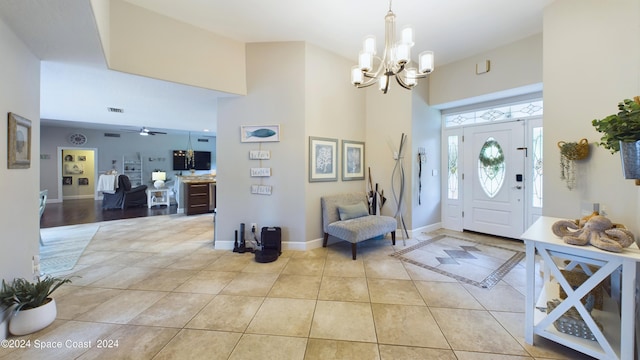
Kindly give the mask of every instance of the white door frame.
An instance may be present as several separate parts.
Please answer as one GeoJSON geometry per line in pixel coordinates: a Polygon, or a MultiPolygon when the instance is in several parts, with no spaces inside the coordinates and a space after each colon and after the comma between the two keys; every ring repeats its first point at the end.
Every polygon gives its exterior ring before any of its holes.
{"type": "Polygon", "coordinates": [[[463,228],[469,230],[518,239],[525,229],[525,219],[526,207],[524,199],[527,190],[525,169],[526,165],[526,122],[522,120],[509,120],[511,121],[490,122],[464,128],[463,154],[463,167],[464,205],[463,228]],[[505,170],[504,177],[495,195],[489,196],[480,184],[477,157],[488,138],[494,138],[500,143],[504,156],[505,170]]]}
{"type": "MultiPolygon", "coordinates": [[[[458,169],[462,169],[464,165],[463,161],[464,155],[463,151],[462,138],[464,128],[472,125],[449,128],[443,128],[442,137],[442,152],[441,183],[443,184],[441,195],[441,220],[443,228],[458,231],[463,231],[463,219],[461,215],[463,210],[464,192],[461,176],[461,174],[458,181],[459,197],[454,200],[448,199],[448,136],[459,136],[458,147],[458,169]],[[459,209],[458,214],[449,213],[457,209],[459,209]]],[[[532,208],[532,187],[530,182],[533,178],[532,167],[533,147],[532,128],[544,126],[542,120],[543,116],[538,116],[525,119],[525,145],[529,152],[526,165],[524,171],[525,180],[528,188],[524,196],[525,210],[525,228],[529,227],[541,214],[542,208],[532,208]]]]}
{"type": "Polygon", "coordinates": [[[99,200],[99,195],[96,189],[96,182],[98,178],[98,148],[67,147],[62,147],[58,146],[57,149],[57,186],[58,198],[56,202],[63,202],[63,183],[62,176],[63,178],[62,169],[63,161],[62,154],[63,150],[84,150],[93,151],[94,157],[94,179],[96,179],[93,184],[94,190],[94,200],[99,200]]]}

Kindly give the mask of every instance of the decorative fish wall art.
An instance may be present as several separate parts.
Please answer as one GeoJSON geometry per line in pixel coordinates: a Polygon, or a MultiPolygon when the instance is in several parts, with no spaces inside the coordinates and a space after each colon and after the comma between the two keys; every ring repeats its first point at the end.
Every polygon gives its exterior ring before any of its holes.
{"type": "Polygon", "coordinates": [[[267,126],[241,126],[241,142],[263,142],[280,141],[279,137],[280,133],[279,125],[271,125],[267,126]]]}

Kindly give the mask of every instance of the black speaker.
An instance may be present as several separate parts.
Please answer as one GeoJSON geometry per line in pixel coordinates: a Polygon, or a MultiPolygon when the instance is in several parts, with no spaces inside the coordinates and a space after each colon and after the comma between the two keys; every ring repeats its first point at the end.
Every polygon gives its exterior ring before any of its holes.
{"type": "Polygon", "coordinates": [[[255,258],[256,262],[262,263],[266,263],[275,261],[281,253],[281,227],[263,227],[261,230],[261,240],[262,250],[255,251],[255,258]]]}
{"type": "Polygon", "coordinates": [[[262,227],[261,232],[261,242],[263,250],[266,249],[270,249],[277,250],[279,256],[281,253],[281,227],[262,227]]]}

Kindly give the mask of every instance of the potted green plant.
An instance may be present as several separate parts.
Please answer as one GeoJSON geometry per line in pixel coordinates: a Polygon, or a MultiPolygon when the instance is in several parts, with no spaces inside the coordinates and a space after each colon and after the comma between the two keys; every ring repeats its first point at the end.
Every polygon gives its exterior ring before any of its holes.
{"type": "Polygon", "coordinates": [[[603,134],[602,138],[596,144],[607,149],[613,154],[620,150],[624,175],[626,179],[640,179],[640,97],[636,96],[633,100],[625,99],[618,104],[619,113],[608,116],[601,120],[593,119],[592,124],[598,132],[603,134]]]}
{"type": "Polygon", "coordinates": [[[3,279],[0,291],[0,304],[4,306],[12,308],[13,314],[10,319],[9,324],[9,332],[14,335],[25,335],[42,329],[49,325],[55,320],[57,313],[55,301],[50,295],[63,284],[72,282],[67,278],[48,277],[40,278],[35,282],[31,282],[21,278],[14,279],[9,285],[3,279]]]}

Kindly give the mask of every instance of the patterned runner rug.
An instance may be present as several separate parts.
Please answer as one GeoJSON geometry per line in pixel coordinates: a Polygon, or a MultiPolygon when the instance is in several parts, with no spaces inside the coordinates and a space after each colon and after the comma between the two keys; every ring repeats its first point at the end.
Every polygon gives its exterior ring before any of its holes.
{"type": "Polygon", "coordinates": [[[491,288],[496,284],[525,257],[525,253],[505,247],[455,237],[448,235],[439,235],[389,255],[401,260],[455,279],[470,284],[483,288],[491,288]]]}
{"type": "Polygon", "coordinates": [[[75,225],[40,229],[41,235],[44,245],[40,245],[41,273],[46,275],[59,276],[72,269],[99,228],[98,224],[83,224],[79,225],[75,225]]]}

